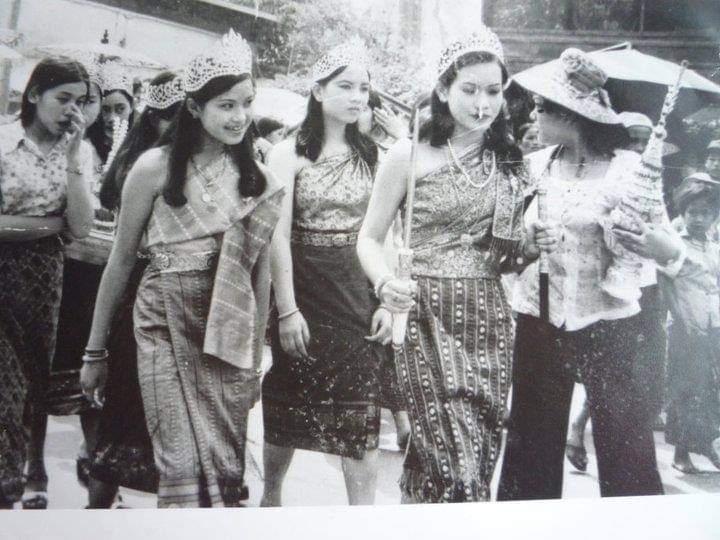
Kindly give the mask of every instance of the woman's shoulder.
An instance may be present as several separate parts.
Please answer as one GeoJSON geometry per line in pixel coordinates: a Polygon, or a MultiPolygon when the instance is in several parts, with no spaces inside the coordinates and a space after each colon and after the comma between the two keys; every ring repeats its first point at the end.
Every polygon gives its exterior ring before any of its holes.
{"type": "Polygon", "coordinates": [[[16,148],[19,142],[23,139],[25,132],[19,120],[5,124],[0,125],[0,155],[10,152],[16,148]]]}
{"type": "Polygon", "coordinates": [[[641,159],[641,155],[636,152],[630,150],[620,149],[615,149],[613,159],[612,157],[611,163],[620,165],[624,166],[628,165],[632,166],[637,164],[641,159]]]}
{"type": "Polygon", "coordinates": [[[158,191],[164,183],[167,175],[168,165],[168,147],[163,146],[150,149],[142,153],[134,163],[128,175],[127,183],[140,183],[147,187],[148,190],[158,191]]]}

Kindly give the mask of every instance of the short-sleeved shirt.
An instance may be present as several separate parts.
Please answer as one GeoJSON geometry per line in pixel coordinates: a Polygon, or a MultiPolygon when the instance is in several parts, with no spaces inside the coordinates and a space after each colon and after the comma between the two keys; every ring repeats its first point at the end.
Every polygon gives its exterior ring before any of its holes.
{"type": "MultiPolygon", "coordinates": [[[[67,142],[63,137],[48,153],[43,153],[39,148],[26,134],[22,124],[18,121],[0,127],[0,214],[31,216],[35,217],[60,216],[65,212],[67,197],[67,160],[65,152],[67,142]]],[[[92,166],[92,150],[89,144],[83,140],[80,150],[80,167],[87,182],[91,182],[93,177],[92,166]]]]}

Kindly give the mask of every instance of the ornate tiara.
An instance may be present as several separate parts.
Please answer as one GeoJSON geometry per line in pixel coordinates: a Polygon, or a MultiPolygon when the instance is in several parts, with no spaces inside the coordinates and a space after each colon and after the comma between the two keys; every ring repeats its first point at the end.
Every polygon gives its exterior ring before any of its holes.
{"type": "Polygon", "coordinates": [[[146,96],[146,105],[154,109],[163,110],[181,101],[185,98],[185,92],[183,86],[183,79],[181,75],[176,75],[170,80],[164,83],[156,85],[149,84],[146,96]]]}
{"type": "Polygon", "coordinates": [[[252,73],[252,51],[248,43],[241,35],[230,29],[212,48],[192,59],[184,71],[183,84],[186,92],[194,92],[199,90],[213,78],[226,75],[239,75],[252,73]]]}
{"type": "Polygon", "coordinates": [[[104,93],[105,92],[116,90],[122,90],[131,95],[133,95],[133,82],[132,80],[123,66],[116,62],[107,62],[100,66],[102,83],[101,87],[104,93]]]}
{"type": "Polygon", "coordinates": [[[360,38],[356,37],[335,47],[319,59],[314,65],[312,69],[312,78],[313,82],[317,82],[326,78],[339,68],[351,65],[358,65],[368,67],[370,63],[369,53],[364,43],[360,38]]]}
{"type": "Polygon", "coordinates": [[[439,60],[437,68],[437,75],[440,76],[463,55],[472,52],[485,52],[495,55],[504,65],[504,57],[502,45],[497,35],[486,26],[482,26],[467,36],[450,44],[442,53],[439,60]]]}
{"type": "Polygon", "coordinates": [[[102,66],[98,61],[98,59],[95,55],[88,51],[89,52],[78,53],[72,57],[83,65],[88,73],[90,82],[96,84],[102,92],[104,88],[103,85],[104,83],[102,73],[102,66]]]}

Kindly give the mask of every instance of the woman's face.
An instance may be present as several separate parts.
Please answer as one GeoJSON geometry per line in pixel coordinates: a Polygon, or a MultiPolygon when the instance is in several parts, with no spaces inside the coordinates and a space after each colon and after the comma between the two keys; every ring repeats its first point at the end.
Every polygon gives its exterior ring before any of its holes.
{"type": "Polygon", "coordinates": [[[102,116],[105,135],[111,139],[113,135],[113,125],[114,119],[123,120],[127,122],[132,112],[132,106],[130,102],[123,92],[116,90],[106,95],[102,101],[102,116]]]}
{"type": "Polygon", "coordinates": [[[36,114],[35,121],[39,121],[44,128],[54,136],[58,136],[67,131],[71,128],[71,119],[73,114],[81,114],[87,98],[87,85],[83,82],[61,84],[38,95],[35,91],[29,94],[29,100],[36,105],[36,114]]]}
{"type": "Polygon", "coordinates": [[[269,133],[266,138],[272,145],[276,144],[282,141],[284,129],[283,128],[279,128],[269,133]]]}
{"type": "Polygon", "coordinates": [[[455,122],[455,135],[472,132],[484,133],[496,119],[501,110],[504,100],[501,66],[496,62],[486,62],[466,66],[460,68],[455,79],[448,89],[441,88],[439,92],[440,99],[447,102],[451,114],[455,122]]]}
{"type": "Polygon", "coordinates": [[[539,130],[537,125],[532,125],[534,126],[529,127],[526,132],[521,141],[520,146],[521,149],[524,154],[533,152],[542,148],[542,146],[539,141],[539,130]]]}
{"type": "Polygon", "coordinates": [[[101,111],[102,97],[100,89],[94,82],[89,85],[89,91],[86,103],[83,109],[83,113],[85,117],[86,125],[88,127],[95,123],[101,111]]]}
{"type": "Polygon", "coordinates": [[[206,133],[214,139],[225,145],[236,145],[242,141],[253,119],[253,106],[255,95],[255,89],[252,82],[249,78],[235,84],[232,88],[208,101],[204,106],[199,108],[197,116],[200,120],[206,133]]]}
{"type": "Polygon", "coordinates": [[[547,105],[543,97],[538,96],[534,96],[536,106],[535,110],[537,114],[538,136],[539,142],[544,145],[553,145],[569,143],[572,139],[571,135],[576,131],[570,122],[571,116],[567,113],[553,104],[547,105]]]}
{"type": "Polygon", "coordinates": [[[705,162],[705,170],[714,178],[720,178],[720,152],[716,150],[712,150],[708,155],[705,162]]]}
{"type": "Polygon", "coordinates": [[[350,65],[324,85],[317,86],[314,90],[315,96],[322,104],[324,116],[345,124],[357,122],[367,105],[369,97],[370,85],[368,73],[366,67],[350,65]]]}

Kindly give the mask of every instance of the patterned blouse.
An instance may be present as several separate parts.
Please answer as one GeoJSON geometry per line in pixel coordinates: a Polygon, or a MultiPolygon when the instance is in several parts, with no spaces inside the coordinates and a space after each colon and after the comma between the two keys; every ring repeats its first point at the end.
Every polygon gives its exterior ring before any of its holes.
{"type": "MultiPolygon", "coordinates": [[[[66,142],[63,138],[45,155],[32,140],[26,136],[25,130],[18,121],[0,127],[0,214],[42,217],[63,215],[66,207],[67,181],[67,161],[65,153],[66,142]]],[[[80,148],[80,167],[86,180],[91,183],[93,177],[92,148],[87,142],[83,141],[80,148]]]]}
{"type": "MultiPolygon", "coordinates": [[[[556,147],[550,147],[529,155],[532,176],[539,178],[547,168],[546,178],[548,218],[558,224],[560,240],[556,251],[549,255],[550,306],[550,322],[555,326],[569,331],[578,330],[598,321],[626,318],[640,312],[638,301],[625,301],[612,297],[603,291],[601,284],[612,256],[604,241],[603,229],[597,220],[609,213],[618,203],[624,191],[623,175],[634,168],[641,156],[633,152],[617,149],[604,178],[593,180],[569,180],[558,176],[552,166],[548,169],[550,158],[556,147]]],[[[516,282],[513,300],[513,309],[520,313],[539,316],[538,268],[536,262],[527,267],[516,282]]],[[[537,215],[537,201],[533,200],[526,215],[537,215]]]]}
{"type": "Polygon", "coordinates": [[[302,168],[296,175],[294,201],[293,229],[297,231],[331,233],[357,233],[361,227],[368,205],[373,183],[373,173],[370,167],[352,151],[325,159],[321,159],[302,168]]]}
{"type": "Polygon", "coordinates": [[[477,150],[473,148],[459,158],[463,171],[456,165],[445,165],[417,179],[416,184],[412,226],[413,274],[425,276],[463,278],[499,278],[499,270],[492,260],[489,247],[497,217],[508,212],[514,220],[516,230],[521,229],[523,195],[521,176],[509,175],[498,170],[491,175],[491,167],[487,160],[482,161],[477,158],[477,150]]]}

